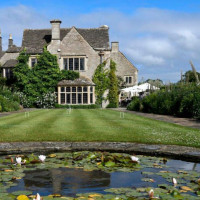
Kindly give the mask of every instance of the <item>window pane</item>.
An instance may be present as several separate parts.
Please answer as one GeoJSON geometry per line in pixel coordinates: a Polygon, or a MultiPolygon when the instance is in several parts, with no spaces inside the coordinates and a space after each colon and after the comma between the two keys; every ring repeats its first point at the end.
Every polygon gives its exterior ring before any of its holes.
{"type": "Polygon", "coordinates": [[[31,67],[35,67],[33,66],[35,65],[37,60],[35,59],[37,58],[31,58],[31,67]]]}
{"type": "Polygon", "coordinates": [[[68,104],[72,103],[70,101],[71,98],[70,97],[71,95],[70,94],[66,94],[67,101],[67,105],[68,104]]]}
{"type": "Polygon", "coordinates": [[[78,103],[81,104],[82,104],[82,94],[80,93],[78,93],[78,103]]]}
{"type": "Polygon", "coordinates": [[[83,104],[88,104],[88,94],[87,93],[83,93],[83,104]]]}
{"type": "Polygon", "coordinates": [[[76,104],[76,93],[72,93],[72,104],[76,104]]]}
{"type": "Polygon", "coordinates": [[[65,63],[63,63],[65,71],[66,70],[68,70],[68,59],[67,58],[63,59],[63,61],[65,63]]]}
{"type": "Polygon", "coordinates": [[[61,98],[61,104],[65,104],[65,94],[63,93],[59,94],[62,96],[60,96],[61,98]]]}
{"type": "Polygon", "coordinates": [[[71,92],[70,87],[66,87],[66,92],[70,92],[70,90],[71,92]]]}
{"type": "Polygon", "coordinates": [[[73,70],[73,58],[69,58],[69,70],[73,70]]]}
{"type": "Polygon", "coordinates": [[[129,77],[129,83],[132,83],[132,77],[129,77]]]}
{"type": "Polygon", "coordinates": [[[79,58],[75,58],[74,60],[75,64],[75,70],[79,70],[79,58]]]}
{"type": "Polygon", "coordinates": [[[90,93],[90,102],[92,105],[93,101],[93,93],[90,93]]]}
{"type": "Polygon", "coordinates": [[[80,58],[80,70],[85,70],[85,66],[83,65],[85,65],[84,58],[80,58]]]}
{"type": "Polygon", "coordinates": [[[86,92],[87,92],[87,87],[83,87],[83,91],[86,92]]]}
{"type": "Polygon", "coordinates": [[[72,87],[72,92],[76,92],[76,87],[72,87]]]}
{"type": "Polygon", "coordinates": [[[78,87],[78,92],[82,92],[82,87],[78,87]]]}
{"type": "Polygon", "coordinates": [[[5,70],[5,75],[8,80],[10,77],[10,70],[11,69],[7,68],[5,70]]]}
{"type": "Polygon", "coordinates": [[[93,87],[91,85],[90,90],[90,92],[93,92],[93,87]]]}
{"type": "Polygon", "coordinates": [[[65,92],[65,87],[61,87],[61,92],[65,92]]]}
{"type": "Polygon", "coordinates": [[[128,83],[128,77],[126,77],[126,83],[128,83]]]}

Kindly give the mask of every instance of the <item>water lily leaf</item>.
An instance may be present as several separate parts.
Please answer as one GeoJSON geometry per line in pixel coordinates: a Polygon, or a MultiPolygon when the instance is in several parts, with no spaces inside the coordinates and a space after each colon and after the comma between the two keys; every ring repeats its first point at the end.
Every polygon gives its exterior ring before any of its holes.
{"type": "Polygon", "coordinates": [[[191,191],[193,190],[189,187],[185,186],[181,186],[181,189],[187,191],[191,191]]]}
{"type": "Polygon", "coordinates": [[[116,166],[115,162],[109,161],[108,160],[105,164],[106,167],[115,167],[116,166]]]}
{"type": "Polygon", "coordinates": [[[53,158],[57,157],[56,156],[56,154],[51,154],[49,155],[48,156],[48,157],[53,158]]]}
{"type": "Polygon", "coordinates": [[[17,200],[29,200],[29,198],[25,195],[19,195],[17,198],[17,200]]]}
{"type": "Polygon", "coordinates": [[[29,195],[33,193],[30,191],[15,191],[17,192],[12,192],[13,195],[18,196],[23,194],[24,195],[29,195]]]}

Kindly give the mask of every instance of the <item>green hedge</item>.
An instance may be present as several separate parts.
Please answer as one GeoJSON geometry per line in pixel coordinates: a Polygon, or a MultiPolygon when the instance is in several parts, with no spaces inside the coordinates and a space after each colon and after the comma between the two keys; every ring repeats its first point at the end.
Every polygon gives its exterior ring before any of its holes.
{"type": "Polygon", "coordinates": [[[55,108],[65,108],[80,109],[95,109],[100,108],[100,106],[95,104],[87,105],[63,105],[57,104],[56,103],[55,108]]]}
{"type": "Polygon", "coordinates": [[[141,100],[138,98],[133,98],[132,102],[128,105],[127,109],[130,110],[145,112],[150,113],[161,114],[172,115],[182,117],[190,117],[199,118],[200,120],[200,86],[199,86],[192,84],[186,84],[182,85],[180,84],[176,84],[178,85],[174,85],[170,90],[169,88],[159,91],[153,93],[145,97],[141,100]]]}

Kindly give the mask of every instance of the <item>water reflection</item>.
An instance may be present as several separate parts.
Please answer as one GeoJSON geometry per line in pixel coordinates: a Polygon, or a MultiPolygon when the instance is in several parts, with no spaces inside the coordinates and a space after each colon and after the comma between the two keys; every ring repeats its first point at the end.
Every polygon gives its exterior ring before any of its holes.
{"type": "Polygon", "coordinates": [[[11,191],[22,190],[40,191],[40,195],[59,194],[71,196],[75,196],[76,193],[86,192],[95,190],[96,191],[101,191],[105,188],[109,188],[110,184],[110,179],[111,175],[102,171],[94,170],[96,171],[84,171],[80,169],[57,168],[59,169],[48,169],[50,170],[44,169],[40,170],[28,171],[25,172],[25,176],[16,187],[11,187],[11,191]]]}

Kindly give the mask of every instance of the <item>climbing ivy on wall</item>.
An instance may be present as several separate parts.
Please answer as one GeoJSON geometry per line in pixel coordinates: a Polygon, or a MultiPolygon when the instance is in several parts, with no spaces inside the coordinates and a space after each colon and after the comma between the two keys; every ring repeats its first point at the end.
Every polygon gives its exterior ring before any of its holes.
{"type": "Polygon", "coordinates": [[[94,82],[96,86],[95,88],[96,100],[96,104],[101,105],[103,100],[105,100],[105,98],[102,98],[102,97],[106,90],[109,90],[108,96],[107,96],[106,100],[109,100],[109,104],[108,107],[118,107],[118,101],[119,83],[118,79],[116,75],[116,64],[115,62],[111,60],[110,63],[110,69],[105,69],[106,61],[99,65],[97,67],[94,74],[93,78],[93,82],[94,82]]]}
{"type": "Polygon", "coordinates": [[[97,105],[101,105],[103,100],[104,100],[103,97],[104,92],[108,89],[109,82],[108,73],[109,75],[109,70],[107,69],[105,69],[106,62],[101,63],[103,64],[98,65],[93,76],[93,79],[92,79],[96,86],[95,87],[96,103],[97,105]]]}
{"type": "MultiPolygon", "coordinates": [[[[15,79],[16,79],[15,86],[19,92],[20,92],[25,96],[29,103],[26,103],[25,107],[34,106],[39,107],[43,107],[43,103],[47,108],[48,106],[45,101],[46,98],[48,102],[50,98],[51,99],[56,102],[56,98],[52,98],[52,94],[55,94],[57,87],[58,82],[64,79],[69,80],[73,80],[79,77],[79,73],[72,71],[63,71],[65,70],[60,71],[57,60],[56,56],[51,54],[45,47],[43,53],[38,56],[38,61],[36,65],[31,69],[28,65],[29,55],[27,54],[25,49],[21,52],[18,58],[18,63],[13,71],[15,79]]],[[[52,102],[50,104],[52,108],[52,105],[57,102],[52,103],[52,102]]]]}
{"type": "Polygon", "coordinates": [[[119,97],[118,92],[119,90],[118,85],[118,79],[116,75],[116,64],[112,59],[110,62],[110,70],[108,75],[109,81],[108,89],[109,89],[108,97],[109,103],[108,107],[110,107],[114,108],[118,107],[118,102],[119,100],[118,95],[119,97]]]}

